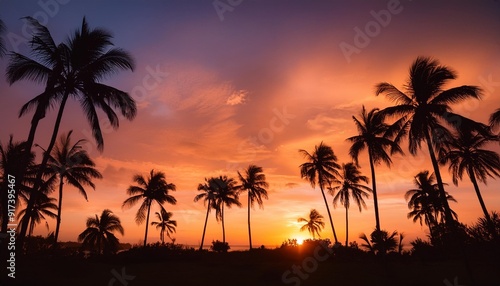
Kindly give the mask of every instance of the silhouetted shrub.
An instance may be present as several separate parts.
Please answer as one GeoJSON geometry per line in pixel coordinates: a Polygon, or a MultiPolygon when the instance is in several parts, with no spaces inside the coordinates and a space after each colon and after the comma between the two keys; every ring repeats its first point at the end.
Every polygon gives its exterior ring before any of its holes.
{"type": "Polygon", "coordinates": [[[212,241],[212,246],[209,248],[213,251],[218,252],[227,252],[230,248],[229,244],[226,242],[222,242],[218,240],[214,241],[212,241]]]}

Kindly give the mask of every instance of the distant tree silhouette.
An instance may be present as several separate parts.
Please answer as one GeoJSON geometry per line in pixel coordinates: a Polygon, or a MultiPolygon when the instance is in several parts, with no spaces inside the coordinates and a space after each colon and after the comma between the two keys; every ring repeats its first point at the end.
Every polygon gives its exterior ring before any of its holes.
{"type": "Polygon", "coordinates": [[[356,204],[361,212],[363,206],[366,210],[366,204],[363,198],[368,198],[372,190],[368,187],[360,183],[368,183],[368,177],[363,176],[355,164],[351,163],[346,164],[342,164],[340,176],[332,181],[332,183],[338,185],[328,188],[329,193],[333,196],[333,204],[335,208],[339,202],[346,208],[346,237],[345,246],[348,246],[348,212],[350,205],[351,197],[356,204]]]}
{"type": "Polygon", "coordinates": [[[78,140],[73,144],[71,140],[72,130],[66,134],[62,134],[58,142],[50,155],[47,166],[47,171],[51,173],[53,179],[58,179],[59,183],[58,213],[57,217],[56,228],[54,236],[54,245],[57,244],[60,228],[62,213],[63,191],[63,187],[65,183],[77,188],[81,195],[88,201],[88,198],[84,186],[89,186],[95,190],[95,185],[92,181],[92,179],[101,179],[102,177],[101,173],[95,169],[95,164],[81,144],[86,140],[78,140]]]}
{"type": "MultiPolygon", "coordinates": [[[[435,182],[435,176],[428,171],[422,171],[417,174],[414,179],[414,183],[417,188],[409,190],[405,193],[405,198],[408,203],[408,207],[411,211],[407,215],[408,218],[413,218],[413,222],[419,221],[420,225],[422,225],[422,220],[429,228],[430,236],[433,237],[433,228],[444,221],[444,208],[440,196],[439,187],[435,182]]],[[[457,202],[454,198],[446,193],[447,200],[457,202]]],[[[455,212],[451,210],[453,216],[456,218],[457,216],[455,212]]]]}
{"type": "Polygon", "coordinates": [[[78,241],[83,243],[83,247],[93,249],[97,249],[97,253],[111,254],[117,252],[119,245],[119,241],[113,232],[118,232],[122,235],[124,235],[124,231],[119,218],[112,213],[109,209],[104,209],[100,217],[96,213],[95,217],[88,217],[86,224],[86,228],[78,237],[78,241]]]}
{"type": "Polygon", "coordinates": [[[233,204],[241,208],[241,203],[239,202],[239,198],[236,185],[237,184],[235,180],[224,175],[213,179],[211,186],[216,189],[215,194],[215,200],[216,220],[222,222],[223,239],[222,243],[226,243],[225,234],[224,213],[224,209],[226,205],[229,209],[233,204]]]}
{"type": "Polygon", "coordinates": [[[195,196],[194,202],[200,201],[199,200],[203,199],[204,204],[207,205],[207,209],[202,238],[199,250],[201,251],[203,248],[204,241],[208,219],[209,214],[211,209],[216,209],[217,207],[215,202],[217,189],[215,185],[214,178],[209,179],[205,178],[205,183],[203,184],[200,183],[197,190],[203,192],[195,196]]]}
{"type": "MultiPolygon", "coordinates": [[[[384,230],[379,231],[375,230],[370,234],[370,240],[364,233],[360,237],[365,243],[360,245],[365,249],[376,254],[383,255],[389,252],[394,251],[398,248],[398,241],[396,237],[398,234],[396,230],[390,234],[384,230]]],[[[402,238],[400,238],[399,244],[402,245],[402,238]]]]}
{"type": "Polygon", "coordinates": [[[371,172],[372,186],[375,213],[376,229],[380,231],[380,223],[375,172],[375,165],[384,162],[389,168],[392,163],[391,156],[386,152],[390,150],[390,154],[403,153],[399,145],[390,139],[391,131],[390,126],[384,122],[384,118],[380,113],[378,109],[372,109],[368,113],[363,105],[359,120],[353,115],[353,119],[360,135],[350,137],[347,140],[352,143],[349,152],[350,156],[354,159],[355,163],[359,166],[359,153],[365,149],[367,149],[371,172]]]}
{"type": "Polygon", "coordinates": [[[422,143],[426,143],[433,167],[445,211],[445,217],[448,225],[454,225],[454,220],[449,206],[446,197],[442,178],[440,172],[435,150],[441,142],[437,132],[444,129],[440,122],[444,122],[448,125],[456,128],[465,123],[469,124],[472,120],[451,112],[450,104],[458,103],[471,98],[480,99],[481,92],[478,87],[465,85],[443,90],[443,85],[456,78],[456,73],[448,67],[442,65],[436,60],[424,57],[418,57],[411,65],[405,93],[401,91],[391,84],[384,82],[377,85],[376,95],[383,94],[396,104],[381,111],[382,115],[396,118],[395,126],[399,127],[399,132],[396,136],[395,143],[408,134],[409,150],[412,155],[416,155],[422,143]]]}
{"type": "Polygon", "coordinates": [[[163,209],[162,208],[160,212],[155,212],[156,218],[157,216],[158,221],[155,221],[151,222],[151,225],[156,227],[157,230],[160,230],[160,238],[163,245],[164,241],[165,234],[173,241],[172,236],[171,238],[170,234],[176,232],[177,222],[177,221],[171,219],[173,215],[172,212],[167,212],[167,211],[163,209]]]}
{"type": "Polygon", "coordinates": [[[308,218],[298,218],[297,222],[305,222],[305,223],[300,229],[300,231],[303,231],[307,229],[309,232],[313,237],[313,239],[315,239],[317,234],[319,238],[320,236],[320,231],[324,228],[325,224],[323,221],[323,216],[319,214],[319,212],[315,209],[311,209],[310,214],[309,212],[308,218]]]}
{"type": "Polygon", "coordinates": [[[324,189],[329,186],[335,177],[339,175],[338,169],[341,168],[337,162],[337,158],[331,147],[321,142],[319,146],[315,146],[315,151],[311,154],[302,149],[298,151],[306,158],[307,162],[300,165],[301,177],[309,181],[312,187],[315,188],[316,184],[319,186],[322,194],[329,218],[335,242],[338,243],[338,241],[333,223],[333,222],[326,197],[324,193],[324,189]]]}
{"type": "MultiPolygon", "coordinates": [[[[27,142],[29,152],[31,148],[39,121],[44,118],[47,111],[53,108],[58,110],[50,142],[40,165],[46,166],[50,155],[55,144],[66,103],[70,97],[78,100],[90,125],[99,150],[103,149],[103,138],[97,112],[97,108],[102,110],[113,128],[118,128],[119,122],[115,109],[119,110],[124,117],[131,120],[135,117],[137,110],[134,100],[127,93],[102,83],[102,80],[122,70],[133,70],[134,64],[130,55],[122,49],[113,48],[112,37],[108,31],[99,28],[90,29],[85,17],[82,22],[81,28],[74,33],[64,43],[56,44],[47,28],[31,17],[24,18],[33,30],[33,36],[30,42],[33,55],[33,59],[18,53],[12,53],[7,70],[7,79],[10,84],[25,79],[40,83],[45,83],[45,90],[23,106],[20,112],[20,117],[35,109],[27,142]]],[[[21,227],[18,244],[22,245],[28,225],[26,220],[21,227]]],[[[31,196],[28,203],[26,216],[30,217],[34,202],[35,196],[31,196]]],[[[41,184],[42,173],[38,173],[33,190],[37,192],[41,184]]]]}
{"type": "Polygon", "coordinates": [[[497,137],[492,135],[488,136],[484,136],[482,132],[471,132],[461,130],[463,132],[458,132],[457,136],[446,141],[439,154],[440,164],[449,164],[449,171],[452,175],[454,185],[458,185],[458,180],[462,180],[465,171],[468,175],[473,185],[485,218],[491,226],[491,230],[494,235],[493,222],[490,217],[479,188],[478,181],[486,184],[488,176],[494,178],[500,176],[500,157],[497,152],[484,149],[485,145],[493,141],[498,141],[497,137]]]}
{"type": "Polygon", "coordinates": [[[496,235],[496,238],[500,237],[500,214],[494,211],[489,214],[490,222],[484,217],[480,217],[475,224],[471,225],[468,229],[468,233],[477,241],[481,242],[485,242],[494,241],[496,235]],[[492,234],[491,229],[491,221],[493,224],[493,228],[496,233],[492,234]]]}
{"type": "Polygon", "coordinates": [[[249,165],[245,171],[244,176],[238,171],[238,176],[241,184],[238,188],[242,191],[246,191],[248,196],[248,222],[249,244],[249,248],[252,249],[252,243],[250,221],[250,210],[255,202],[262,208],[263,206],[263,199],[268,199],[268,194],[266,188],[270,187],[266,181],[266,177],[263,171],[262,167],[254,165],[249,165]]]}
{"type": "Polygon", "coordinates": [[[169,191],[175,191],[176,187],[174,184],[166,182],[164,173],[160,171],[156,172],[151,169],[148,179],[144,178],[142,175],[138,174],[134,176],[133,181],[139,185],[131,186],[127,189],[127,193],[130,197],[123,202],[122,208],[130,208],[140,201],[143,201],[135,217],[136,223],[140,224],[146,220],[146,225],[144,241],[144,247],[146,246],[150,212],[152,203],[155,202],[159,205],[162,210],[164,210],[163,204],[167,203],[175,205],[177,201],[173,196],[169,194],[169,191]]]}

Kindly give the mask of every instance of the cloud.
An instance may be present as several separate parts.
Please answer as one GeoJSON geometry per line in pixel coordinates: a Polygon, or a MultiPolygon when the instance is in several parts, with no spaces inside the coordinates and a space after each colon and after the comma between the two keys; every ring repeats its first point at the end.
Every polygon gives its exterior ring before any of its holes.
{"type": "Polygon", "coordinates": [[[226,102],[227,105],[232,105],[230,106],[242,104],[246,101],[247,94],[248,96],[248,91],[244,90],[239,90],[230,95],[226,102]]]}

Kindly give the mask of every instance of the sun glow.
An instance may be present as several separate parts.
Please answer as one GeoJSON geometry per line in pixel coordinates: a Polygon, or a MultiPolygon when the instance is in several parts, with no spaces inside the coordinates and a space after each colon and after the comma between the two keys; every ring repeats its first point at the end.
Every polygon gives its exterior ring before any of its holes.
{"type": "Polygon", "coordinates": [[[300,237],[296,238],[296,240],[298,245],[302,245],[304,241],[304,239],[300,237]]]}

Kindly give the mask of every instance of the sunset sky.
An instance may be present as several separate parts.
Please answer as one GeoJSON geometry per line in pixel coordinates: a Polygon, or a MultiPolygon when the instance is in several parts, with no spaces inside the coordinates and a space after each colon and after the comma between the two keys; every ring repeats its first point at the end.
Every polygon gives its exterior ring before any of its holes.
{"type": "MultiPolygon", "coordinates": [[[[235,1],[98,1],[56,0],[26,1],[0,0],[0,18],[6,23],[8,34],[4,38],[8,50],[28,54],[27,29],[21,17],[34,16],[46,24],[57,42],[63,41],[80,25],[84,15],[92,27],[104,27],[113,33],[115,45],[130,52],[136,61],[135,72],[121,72],[105,82],[131,94],[138,104],[138,116],[132,121],[121,120],[118,131],[111,130],[102,120],[105,144],[103,153],[98,152],[83,113],[76,102],[68,103],[60,132],[74,131],[73,139],[88,139],[86,148],[105,178],[96,182],[96,191],[87,188],[88,202],[73,188],[65,186],[60,240],[73,242],[84,229],[86,219],[109,207],[121,220],[126,232],[121,242],[137,243],[143,238],[145,225],[136,225],[134,217],[139,205],[130,209],[120,208],[135,174],[146,175],[152,169],[165,171],[167,181],[176,185],[177,206],[165,205],[178,223],[176,238],[178,243],[193,245],[200,243],[206,209],[202,202],[193,203],[197,187],[207,177],[222,175],[236,177],[236,172],[251,164],[262,166],[269,182],[269,200],[264,202],[264,209],[255,208],[252,212],[252,234],[254,246],[262,245],[276,246],[288,238],[309,238],[309,233],[299,231],[298,217],[305,217],[313,207],[328,219],[320,191],[301,178],[298,166],[304,161],[298,149],[311,150],[322,141],[332,147],[340,162],[350,162],[346,138],[358,134],[351,117],[360,113],[363,103],[367,109],[391,105],[385,97],[375,97],[374,84],[386,81],[403,88],[411,62],[418,56],[430,56],[457,71],[459,77],[447,87],[469,84],[483,87],[483,99],[452,106],[455,112],[486,123],[490,114],[500,106],[500,1],[494,1],[354,1],[235,1]]],[[[405,232],[407,244],[418,236],[426,237],[427,228],[406,218],[408,210],[403,194],[413,186],[413,177],[420,171],[433,169],[424,150],[418,157],[396,156],[391,170],[384,166],[377,167],[381,228],[405,232]]],[[[27,139],[32,113],[18,120],[17,114],[21,106],[43,90],[43,86],[24,81],[8,86],[4,73],[9,57],[0,58],[0,141],[5,145],[11,133],[17,141],[27,139]]],[[[446,167],[441,167],[446,189],[459,202],[450,204],[462,223],[472,224],[483,213],[468,178],[454,187],[446,167]]],[[[244,194],[240,197],[244,207],[228,209],[226,213],[226,237],[230,245],[248,245],[246,199],[244,194]]],[[[372,197],[360,214],[355,206],[350,209],[350,241],[358,239],[359,234],[372,232],[375,225],[372,197]]],[[[489,179],[487,186],[480,185],[487,209],[500,211],[500,180],[489,179]]],[[[56,113],[53,109],[39,126],[34,142],[44,147],[48,145],[56,113]]],[[[339,239],[343,243],[345,235],[345,209],[339,206],[331,212],[339,239]]],[[[222,238],[221,226],[213,215],[209,218],[205,243],[222,238]]],[[[366,152],[360,156],[361,171],[369,177],[370,171],[366,152]]],[[[159,232],[150,227],[148,242],[159,241],[159,232]]],[[[43,224],[36,229],[36,234],[47,235],[48,231],[43,224]]],[[[333,239],[328,223],[321,235],[333,239]]],[[[55,220],[49,220],[50,232],[55,230],[55,220]]],[[[500,152],[497,143],[490,148],[500,152]]]]}

